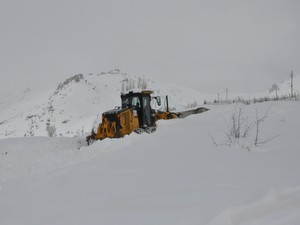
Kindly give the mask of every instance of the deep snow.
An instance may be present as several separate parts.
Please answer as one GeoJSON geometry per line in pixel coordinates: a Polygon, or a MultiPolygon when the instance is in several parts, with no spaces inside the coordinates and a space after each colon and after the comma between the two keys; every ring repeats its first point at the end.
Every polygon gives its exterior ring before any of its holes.
{"type": "Polygon", "coordinates": [[[226,125],[236,105],[211,105],[210,111],[183,119],[160,121],[157,131],[152,134],[132,134],[121,139],[99,141],[90,146],[86,146],[82,138],[54,138],[38,137],[0,139],[0,224],[11,225],[28,225],[39,224],[60,225],[103,224],[110,225],[159,224],[166,225],[170,224],[243,225],[293,225],[300,224],[300,166],[299,135],[300,119],[299,115],[300,101],[277,102],[242,105],[244,119],[248,118],[249,123],[255,119],[256,109],[261,116],[269,109],[267,119],[260,125],[260,139],[265,140],[275,136],[271,141],[255,147],[253,143],[253,131],[246,140],[234,143],[230,146],[226,145],[226,125]],[[212,136],[220,146],[213,145],[212,136]]]}

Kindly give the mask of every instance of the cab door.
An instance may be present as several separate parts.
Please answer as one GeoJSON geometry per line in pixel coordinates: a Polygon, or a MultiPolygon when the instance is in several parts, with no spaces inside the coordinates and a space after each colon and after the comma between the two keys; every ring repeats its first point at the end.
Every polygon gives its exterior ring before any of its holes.
{"type": "Polygon", "coordinates": [[[149,95],[147,95],[142,97],[142,101],[143,117],[143,127],[150,127],[152,125],[151,120],[151,110],[150,101],[151,99],[149,95]]]}

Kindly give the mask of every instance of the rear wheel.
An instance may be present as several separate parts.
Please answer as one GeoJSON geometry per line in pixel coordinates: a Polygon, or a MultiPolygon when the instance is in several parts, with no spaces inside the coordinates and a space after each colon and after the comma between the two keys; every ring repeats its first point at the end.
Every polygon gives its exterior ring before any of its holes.
{"type": "Polygon", "coordinates": [[[149,134],[155,132],[156,131],[156,127],[145,127],[143,128],[139,128],[133,131],[136,132],[134,133],[140,134],[145,132],[149,134]]]}
{"type": "Polygon", "coordinates": [[[86,137],[86,141],[88,145],[92,144],[96,139],[96,134],[93,130],[91,133],[92,134],[86,137]]]}

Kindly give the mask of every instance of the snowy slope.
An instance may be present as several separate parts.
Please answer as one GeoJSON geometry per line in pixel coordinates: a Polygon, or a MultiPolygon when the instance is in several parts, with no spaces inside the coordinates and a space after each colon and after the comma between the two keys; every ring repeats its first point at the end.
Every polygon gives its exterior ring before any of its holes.
{"type": "Polygon", "coordinates": [[[27,90],[19,95],[9,96],[3,96],[0,100],[1,104],[0,119],[0,138],[11,137],[36,136],[47,136],[46,127],[50,125],[56,127],[56,132],[57,136],[64,136],[71,137],[90,132],[94,121],[98,117],[105,111],[120,105],[120,94],[128,83],[132,83],[132,88],[137,89],[139,85],[139,81],[144,80],[147,84],[147,88],[152,90],[163,98],[168,94],[170,97],[170,106],[175,110],[180,110],[185,108],[192,104],[195,105],[202,105],[204,98],[200,93],[194,90],[176,85],[168,84],[160,84],[151,80],[135,76],[131,76],[116,69],[112,71],[97,74],[75,75],[64,81],[52,90],[27,90]]]}
{"type": "Polygon", "coordinates": [[[0,224],[11,225],[49,224],[54,225],[98,224],[115,225],[149,225],[155,224],[170,225],[178,224],[230,225],[293,225],[300,224],[300,166],[299,135],[300,119],[299,115],[300,105],[299,101],[285,102],[277,101],[242,106],[245,118],[253,119],[257,110],[259,114],[264,114],[269,108],[267,120],[260,125],[260,139],[264,140],[276,135],[274,139],[257,147],[253,145],[253,133],[249,135],[248,143],[250,151],[239,144],[226,145],[226,124],[235,108],[235,105],[212,105],[210,111],[183,119],[160,121],[157,131],[152,134],[132,134],[121,139],[99,141],[91,146],[85,146],[81,138],[57,138],[37,137],[0,139],[0,224]],[[210,136],[214,137],[219,146],[214,145],[210,136]]]}

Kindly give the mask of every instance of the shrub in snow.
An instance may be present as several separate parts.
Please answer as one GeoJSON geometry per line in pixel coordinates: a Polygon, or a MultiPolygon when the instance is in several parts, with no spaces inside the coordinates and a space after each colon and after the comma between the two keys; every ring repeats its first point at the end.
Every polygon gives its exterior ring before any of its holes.
{"type": "Polygon", "coordinates": [[[46,130],[49,137],[55,137],[56,135],[56,127],[55,126],[47,125],[46,130]]]}
{"type": "MultiPolygon", "coordinates": [[[[198,103],[195,101],[192,103],[188,104],[185,108],[187,109],[199,107],[198,103]]],[[[205,103],[204,102],[204,104],[205,104],[205,103]]]]}
{"type": "MultiPolygon", "coordinates": [[[[230,146],[236,144],[240,145],[243,148],[250,150],[251,148],[270,141],[278,136],[273,137],[263,140],[260,139],[260,127],[263,122],[267,119],[268,115],[269,109],[260,117],[257,109],[256,114],[254,121],[248,124],[248,117],[245,117],[243,110],[239,105],[236,105],[234,110],[231,115],[229,120],[225,120],[226,124],[226,129],[224,133],[227,139],[227,143],[225,144],[230,146]]],[[[219,145],[211,135],[213,143],[218,146],[219,145]]]]}
{"type": "Polygon", "coordinates": [[[247,122],[247,118],[244,117],[242,108],[237,105],[236,104],[235,109],[231,115],[230,120],[225,122],[227,126],[227,130],[225,133],[228,140],[231,145],[235,140],[239,140],[241,138],[246,138],[252,128],[252,125],[248,125],[247,122]]]}

